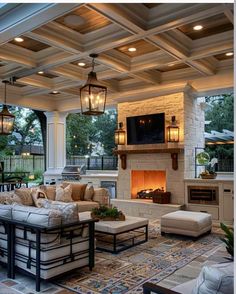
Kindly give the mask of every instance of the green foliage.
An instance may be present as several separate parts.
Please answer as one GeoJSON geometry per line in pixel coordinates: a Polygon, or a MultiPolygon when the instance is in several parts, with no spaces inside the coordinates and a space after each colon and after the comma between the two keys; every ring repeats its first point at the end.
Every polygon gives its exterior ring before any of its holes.
{"type": "Polygon", "coordinates": [[[67,155],[90,155],[93,150],[92,146],[100,142],[103,146],[105,155],[112,155],[112,150],[115,146],[114,139],[114,132],[116,128],[117,122],[116,111],[112,110],[108,110],[103,115],[96,117],[86,116],[79,114],[69,114],[67,118],[67,131],[66,135],[67,141],[67,155]]]}
{"type": "Polygon", "coordinates": [[[35,171],[34,172],[34,178],[35,180],[39,179],[42,180],[43,178],[43,171],[41,170],[37,170],[35,171]]]}
{"type": "Polygon", "coordinates": [[[229,227],[222,223],[220,223],[221,228],[224,232],[225,234],[224,238],[220,238],[226,245],[226,249],[229,254],[231,255],[232,259],[234,259],[234,232],[233,228],[229,228],[229,227]]]}
{"type": "Polygon", "coordinates": [[[92,209],[92,214],[93,212],[95,216],[103,218],[103,217],[107,217],[118,218],[120,214],[120,211],[115,207],[99,206],[101,207],[92,209]]]}
{"type": "Polygon", "coordinates": [[[38,119],[35,113],[31,110],[25,108],[17,107],[10,107],[10,111],[15,115],[15,119],[14,130],[13,134],[8,136],[0,136],[0,157],[4,158],[2,157],[9,155],[13,155],[16,149],[18,150],[19,154],[22,154],[23,146],[28,145],[34,144],[36,142],[41,142],[42,140],[41,131],[38,119]]]}
{"type": "MultiPolygon", "coordinates": [[[[212,130],[222,132],[223,129],[226,129],[230,131],[234,131],[234,97],[233,93],[229,94],[226,94],[219,96],[206,97],[207,107],[205,115],[205,120],[211,121],[211,123],[205,127],[206,132],[210,132],[212,130]]],[[[233,144],[231,145],[208,145],[205,151],[208,152],[211,158],[215,157],[220,158],[228,159],[232,159],[234,155],[233,144]]]]}
{"type": "Polygon", "coordinates": [[[206,100],[208,104],[208,109],[207,107],[205,119],[211,121],[211,123],[205,127],[207,132],[213,130],[221,132],[224,128],[228,130],[233,131],[234,126],[234,97],[233,93],[229,94],[225,94],[220,96],[206,97],[206,100]]]}

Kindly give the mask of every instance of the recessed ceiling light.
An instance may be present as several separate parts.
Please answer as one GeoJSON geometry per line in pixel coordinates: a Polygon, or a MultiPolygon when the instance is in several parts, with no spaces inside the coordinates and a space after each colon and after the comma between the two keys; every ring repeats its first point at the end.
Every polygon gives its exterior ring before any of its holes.
{"type": "Polygon", "coordinates": [[[13,39],[17,42],[23,42],[24,40],[24,39],[20,37],[17,37],[13,39]]]}
{"type": "Polygon", "coordinates": [[[127,49],[129,50],[127,51],[131,52],[135,52],[137,49],[135,47],[131,47],[127,49]]]}
{"type": "Polygon", "coordinates": [[[193,27],[193,30],[198,31],[203,29],[203,26],[201,25],[197,25],[193,27]]]}
{"type": "Polygon", "coordinates": [[[53,89],[52,94],[59,94],[59,91],[55,90],[54,91],[53,89]]]}
{"type": "Polygon", "coordinates": [[[79,62],[78,65],[82,67],[84,67],[86,64],[83,62],[79,62]]]}
{"type": "Polygon", "coordinates": [[[235,54],[232,52],[228,52],[224,55],[229,56],[233,56],[235,54]]]}
{"type": "Polygon", "coordinates": [[[40,75],[44,74],[44,71],[38,71],[39,76],[40,75]]]}

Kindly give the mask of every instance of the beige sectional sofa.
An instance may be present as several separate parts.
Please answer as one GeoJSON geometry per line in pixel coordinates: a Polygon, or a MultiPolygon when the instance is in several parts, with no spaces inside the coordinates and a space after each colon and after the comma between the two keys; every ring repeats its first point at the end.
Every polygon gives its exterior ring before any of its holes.
{"type": "Polygon", "coordinates": [[[99,205],[109,205],[109,193],[107,189],[103,188],[98,188],[94,189],[93,186],[87,187],[87,184],[81,184],[77,182],[64,182],[59,185],[42,185],[37,187],[29,188],[25,188],[15,189],[14,191],[6,192],[0,192],[0,204],[10,204],[15,203],[30,206],[37,206],[37,198],[43,199],[45,198],[50,201],[54,201],[76,203],[78,208],[78,212],[90,211],[94,208],[99,207],[99,205]],[[67,195],[63,196],[63,191],[59,190],[64,190],[67,195]],[[69,190],[66,188],[70,186],[69,190]]]}

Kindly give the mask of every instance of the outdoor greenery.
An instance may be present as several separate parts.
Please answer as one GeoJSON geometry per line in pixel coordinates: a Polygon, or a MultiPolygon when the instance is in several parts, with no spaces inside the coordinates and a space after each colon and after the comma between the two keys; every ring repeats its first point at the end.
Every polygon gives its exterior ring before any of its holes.
{"type": "MultiPolygon", "coordinates": [[[[229,94],[225,94],[220,96],[216,96],[206,97],[207,106],[205,116],[205,120],[211,122],[205,127],[206,132],[210,132],[212,130],[221,132],[225,129],[230,131],[234,131],[234,97],[233,93],[229,94]]],[[[233,145],[213,145],[207,146],[206,151],[209,153],[211,158],[214,157],[228,159],[233,159],[234,150],[233,145]]]]}
{"type": "Polygon", "coordinates": [[[123,213],[116,208],[118,207],[109,207],[102,205],[98,208],[96,208],[92,209],[92,217],[103,219],[110,218],[116,220],[124,220],[125,218],[123,213]]]}
{"type": "Polygon", "coordinates": [[[222,230],[223,230],[225,234],[224,238],[220,238],[226,245],[226,249],[229,254],[231,255],[232,259],[234,259],[234,232],[233,228],[229,228],[229,227],[222,223],[220,225],[222,230]]]}
{"type": "Polygon", "coordinates": [[[10,107],[10,111],[15,115],[15,119],[14,130],[13,134],[9,136],[0,136],[0,159],[8,155],[12,155],[16,153],[21,154],[23,151],[23,146],[29,146],[35,143],[42,143],[41,127],[37,116],[35,112],[31,110],[25,108],[17,107],[10,107]]]}
{"type": "Polygon", "coordinates": [[[67,155],[104,155],[112,155],[112,150],[115,146],[114,139],[114,132],[117,126],[116,110],[108,110],[103,115],[96,117],[89,116],[85,116],[80,114],[69,114],[67,118],[67,131],[66,135],[67,147],[67,155]]]}

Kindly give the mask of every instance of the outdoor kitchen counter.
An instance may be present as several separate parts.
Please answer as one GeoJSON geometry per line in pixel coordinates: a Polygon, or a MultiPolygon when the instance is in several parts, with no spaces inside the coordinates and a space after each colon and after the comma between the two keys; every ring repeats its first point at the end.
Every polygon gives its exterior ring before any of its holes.
{"type": "MultiPolygon", "coordinates": [[[[109,171],[104,172],[102,171],[100,172],[86,171],[86,174],[82,175],[81,174],[81,178],[80,182],[85,183],[92,183],[95,188],[102,187],[108,188],[110,186],[116,186],[116,184],[118,177],[118,172],[113,171],[109,172],[109,171]]],[[[116,193],[115,191],[114,193],[116,193]]]]}

